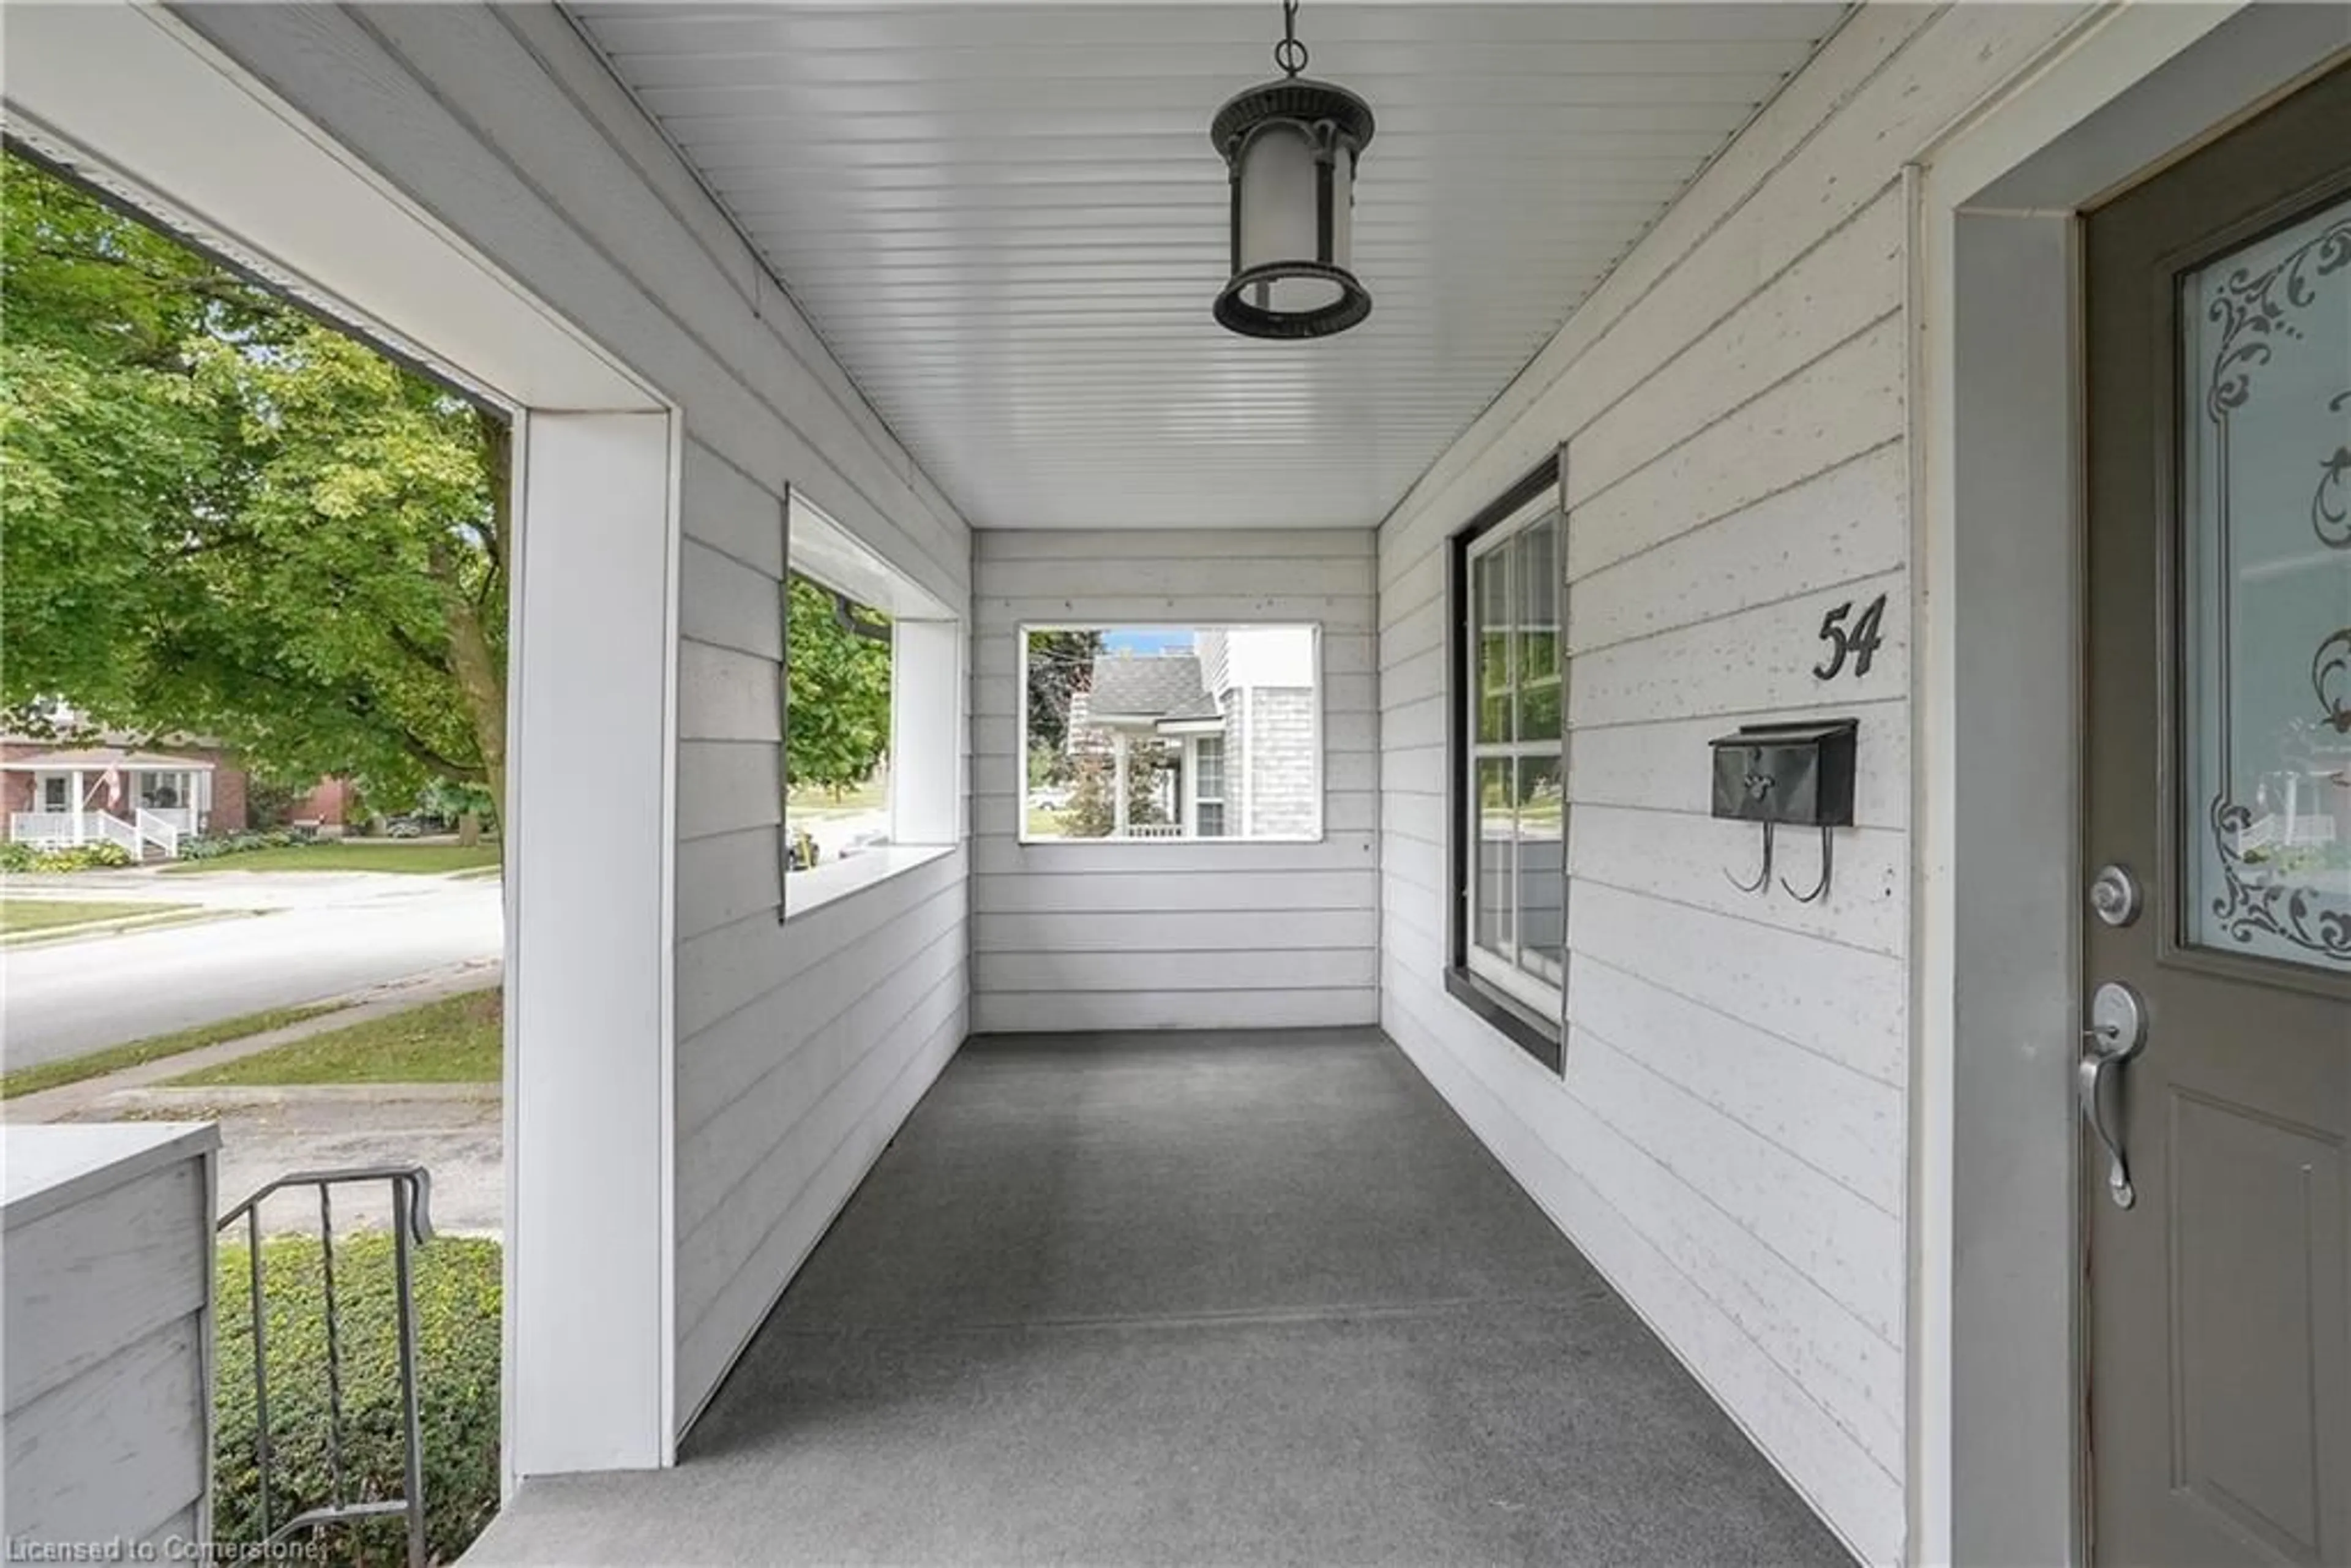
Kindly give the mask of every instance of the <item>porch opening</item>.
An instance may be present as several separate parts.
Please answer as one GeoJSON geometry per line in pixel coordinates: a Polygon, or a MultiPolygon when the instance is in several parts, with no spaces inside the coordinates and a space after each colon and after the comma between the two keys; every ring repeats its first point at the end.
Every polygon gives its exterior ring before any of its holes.
{"type": "MultiPolygon", "coordinates": [[[[162,1549],[259,1546],[311,1515],[287,1543],[340,1561],[461,1552],[500,1498],[498,1369],[507,1186],[503,1146],[508,600],[515,554],[510,414],[298,306],[136,209],[12,149],[2,156],[9,327],[0,428],[10,487],[4,600],[9,636],[0,762],[11,808],[0,824],[0,927],[37,927],[41,944],[0,952],[8,1010],[4,1106],[10,1141],[47,1152],[132,1143],[138,1123],[195,1124],[210,1156],[127,1188],[193,1222],[192,1272],[213,1281],[191,1356],[204,1407],[156,1453],[210,1479],[209,1496],[165,1498],[158,1479],[126,1484],[122,1507],[162,1549]]],[[[37,1443],[64,1448],[57,1408],[93,1396],[86,1370],[38,1354],[10,1404],[37,1443]]],[[[46,1245],[118,1246],[87,1205],[51,1217],[46,1245]]],[[[111,1282],[171,1317],[188,1276],[111,1282]]],[[[52,1533],[75,1516],[69,1502],[35,1516],[52,1533]]]]}
{"type": "MultiPolygon", "coordinates": [[[[496,821],[506,877],[466,884],[489,922],[489,980],[506,1005],[458,1019],[499,1086],[471,1141],[513,1174],[463,1213],[447,1148],[371,1161],[445,1175],[438,1203],[407,1191],[444,1229],[415,1260],[428,1306],[441,1270],[440,1308],[460,1320],[423,1359],[432,1553],[454,1558],[517,1472],[570,1465],[665,1463],[672,1448],[665,1271],[679,441],[671,408],[611,357],[286,107],[177,16],[113,6],[10,23],[9,143],[225,265],[211,298],[269,298],[317,349],[416,423],[471,416],[494,435],[472,466],[433,449],[357,395],[309,406],[282,385],[247,412],[243,434],[264,445],[298,416],[351,424],[344,464],[255,526],[340,528],[348,549],[277,581],[186,596],[185,612],[283,609],[314,593],[392,643],[343,667],[296,638],[248,637],[290,691],[324,672],[350,685],[253,741],[298,746],[330,725],[413,705],[412,757],[468,759],[443,781],[487,787],[489,801],[418,789],[390,839],[409,840],[423,810],[496,821]],[[439,608],[463,701],[399,682],[429,629],[370,602],[381,593],[403,611],[439,608]],[[453,497],[474,506],[434,538],[391,538],[369,527],[403,507],[439,517],[453,497]],[[498,1234],[503,1252],[481,1260],[480,1229],[498,1234]]],[[[167,1411],[106,1399],[76,1434],[54,1440],[48,1480],[10,1479],[10,1525],[31,1540],[111,1540],[159,1552],[257,1545],[252,1492],[207,1457],[214,1395],[235,1408],[230,1347],[256,1340],[234,1285],[214,1278],[211,1207],[233,1206],[251,1186],[209,1128],[172,1129],[195,1204],[162,1210],[152,1306],[178,1313],[169,1333],[190,1375],[138,1381],[167,1411]],[[90,1445],[132,1456],[117,1476],[90,1445]]],[[[391,1375],[391,1249],[337,1246],[339,1270],[264,1268],[263,1299],[302,1274],[293,1325],[267,1312],[275,1351],[295,1350],[298,1370],[273,1366],[272,1438],[252,1447],[282,1460],[269,1525],[298,1508],[419,1496],[418,1478],[362,1451],[401,1418],[375,1398],[391,1375]],[[364,1364],[304,1355],[323,1335],[364,1364]],[[320,1416],[300,1434],[274,1427],[295,1414],[320,1416]]],[[[204,808],[198,766],[126,754],[114,779],[140,832],[171,831],[165,812],[204,808]]],[[[281,377],[299,358],[234,330],[214,333],[220,376],[281,377]]],[[[303,843],[231,846],[234,851],[350,859],[364,849],[431,857],[476,846],[303,843]]],[[[109,1342],[76,1363],[116,1393],[134,1385],[120,1370],[156,1347],[109,1342]]],[[[337,1236],[391,1218],[342,1191],[331,1198],[337,1236]]],[[[190,485],[223,477],[177,449],[150,455],[190,485]]],[[[83,570],[113,558],[88,538],[60,540],[59,559],[83,570]]],[[[10,1138],[10,1263],[18,1261],[17,1150],[10,1138]]],[[[379,1037],[362,1079],[406,1048],[379,1037]]],[[[320,1544],[349,1553],[349,1526],[333,1526],[320,1544]]],[[[122,1239],[100,1225],[78,1228],[119,1253],[122,1239]]],[[[169,974],[124,989],[172,995],[169,974]]],[[[395,764],[372,755],[365,770],[381,784],[395,764]]],[[[156,439],[131,420],[109,434],[156,439]]],[[[255,1384],[247,1437],[263,1425],[255,1384]]]]}

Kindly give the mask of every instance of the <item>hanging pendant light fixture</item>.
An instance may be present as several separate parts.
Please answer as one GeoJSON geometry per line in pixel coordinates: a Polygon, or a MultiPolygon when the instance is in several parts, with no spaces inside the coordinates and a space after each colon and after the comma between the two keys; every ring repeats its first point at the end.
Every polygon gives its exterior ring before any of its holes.
{"type": "Polygon", "coordinates": [[[1215,303],[1215,319],[1231,331],[1257,338],[1296,339],[1333,335],[1364,320],[1371,311],[1371,298],[1351,270],[1353,187],[1358,157],[1374,135],[1374,115],[1363,99],[1341,87],[1301,77],[1309,53],[1296,36],[1297,0],[1284,0],[1284,37],[1272,53],[1284,78],[1252,87],[1226,102],[1212,120],[1211,141],[1229,166],[1231,278],[1215,303]]]}

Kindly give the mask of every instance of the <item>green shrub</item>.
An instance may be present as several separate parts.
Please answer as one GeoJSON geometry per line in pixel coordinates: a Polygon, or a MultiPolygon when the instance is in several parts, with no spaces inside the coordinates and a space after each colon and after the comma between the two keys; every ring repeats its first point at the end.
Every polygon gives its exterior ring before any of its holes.
{"type": "Polygon", "coordinates": [[[40,853],[31,845],[11,841],[0,841],[0,872],[27,872],[36,869],[40,853]]]}
{"type": "Polygon", "coordinates": [[[231,832],[183,838],[179,846],[181,859],[203,861],[260,849],[290,847],[318,842],[316,839],[280,830],[262,831],[242,830],[231,832]]]}
{"type": "Polygon", "coordinates": [[[35,856],[28,869],[47,873],[73,873],[97,869],[114,869],[132,866],[135,862],[130,852],[111,841],[100,841],[44,852],[35,856]]]}
{"type": "MultiPolygon", "coordinates": [[[[428,1547],[435,1563],[454,1563],[495,1513],[499,1491],[501,1250],[496,1240],[442,1237],[413,1249],[428,1547]]],[[[273,1527],[302,1509],[329,1502],[329,1392],[320,1247],[315,1238],[296,1236],[264,1240],[273,1527]]],[[[334,1254],[342,1388],[341,1453],[346,1502],[399,1497],[404,1485],[393,1241],[386,1232],[339,1236],[334,1254]]],[[[219,1247],[214,1535],[224,1544],[259,1540],[248,1252],[242,1241],[219,1247]]],[[[317,1532],[326,1563],[371,1567],[404,1562],[405,1520],[395,1518],[326,1527],[317,1532]]]]}

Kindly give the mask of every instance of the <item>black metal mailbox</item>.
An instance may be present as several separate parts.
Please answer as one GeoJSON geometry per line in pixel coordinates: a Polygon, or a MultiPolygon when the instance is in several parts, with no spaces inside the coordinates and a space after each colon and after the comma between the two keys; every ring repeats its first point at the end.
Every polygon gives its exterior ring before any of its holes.
{"type": "Polygon", "coordinates": [[[1712,740],[1712,816],[1719,818],[1821,828],[1851,826],[1853,818],[1858,720],[1840,719],[1747,726],[1712,740]]]}

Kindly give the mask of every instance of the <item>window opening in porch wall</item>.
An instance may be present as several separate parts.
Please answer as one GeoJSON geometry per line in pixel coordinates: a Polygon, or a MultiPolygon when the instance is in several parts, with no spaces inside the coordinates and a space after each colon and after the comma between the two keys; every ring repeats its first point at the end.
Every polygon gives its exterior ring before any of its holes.
{"type": "Polygon", "coordinates": [[[1891,1562],[1904,1546],[1909,686],[1903,161],[2058,37],[2074,12],[1864,7],[1677,203],[1487,413],[1434,465],[1380,529],[1384,1022],[1421,1069],[1863,1558],[1891,1562]],[[1444,541],[1515,476],[1565,443],[1572,904],[1564,1073],[1556,1080],[1445,993],[1444,541]],[[1839,834],[1836,884],[1818,905],[1738,894],[1719,868],[1752,862],[1752,835],[1708,820],[1705,739],[1740,720],[1808,711],[1848,713],[1861,719],[1857,827],[1839,834]],[[1826,612],[1883,594],[1886,640],[1867,677],[1827,686],[1812,675],[1826,612]]]}
{"type": "Polygon", "coordinates": [[[1309,625],[1023,628],[1020,838],[1026,842],[1314,840],[1322,829],[1319,627],[1309,625]]]}
{"type": "MultiPolygon", "coordinates": [[[[975,624],[972,643],[975,1028],[999,1030],[1280,1027],[1372,1022],[1377,1018],[1377,780],[1373,637],[1375,623],[1373,544],[1368,529],[1258,531],[982,531],[975,536],[975,624]],[[1322,837],[1265,841],[1024,842],[1023,627],[1258,627],[1319,626],[1322,837]]],[[[1280,730],[1249,727],[1237,755],[1228,727],[1223,767],[1227,812],[1243,811],[1249,745],[1280,730]]]]}
{"type": "Polygon", "coordinates": [[[893,697],[890,661],[895,629],[888,615],[795,569],[787,580],[784,727],[788,875],[812,871],[888,843],[891,792],[894,782],[889,754],[893,697]]]}

